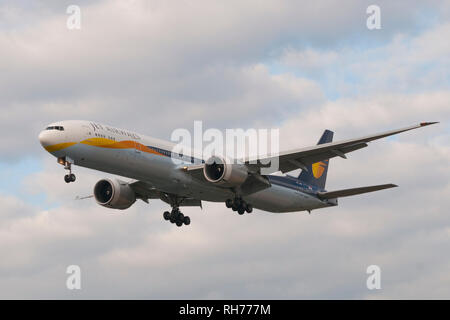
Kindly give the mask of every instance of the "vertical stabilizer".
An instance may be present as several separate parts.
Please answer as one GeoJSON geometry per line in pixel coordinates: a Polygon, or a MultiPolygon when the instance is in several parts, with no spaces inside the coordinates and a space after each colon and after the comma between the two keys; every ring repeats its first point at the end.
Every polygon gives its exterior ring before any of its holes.
{"type": "MultiPolygon", "coordinates": [[[[325,189],[325,185],[329,163],[329,159],[320,161],[311,165],[307,166],[307,171],[303,169],[298,178],[301,181],[309,185],[317,187],[321,189],[325,189]]],[[[329,130],[325,130],[323,134],[319,140],[318,144],[322,144],[332,142],[333,136],[333,132],[329,130]]]]}

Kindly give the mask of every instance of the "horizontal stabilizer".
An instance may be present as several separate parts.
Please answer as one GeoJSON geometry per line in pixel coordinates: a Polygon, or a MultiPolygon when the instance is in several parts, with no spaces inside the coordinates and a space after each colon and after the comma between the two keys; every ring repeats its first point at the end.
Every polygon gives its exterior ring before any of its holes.
{"type": "Polygon", "coordinates": [[[318,196],[323,199],[331,199],[335,198],[351,196],[370,192],[386,189],[396,187],[398,186],[394,184],[382,184],[384,185],[380,185],[363,187],[347,189],[340,190],[327,192],[320,192],[319,191],[318,196]]]}

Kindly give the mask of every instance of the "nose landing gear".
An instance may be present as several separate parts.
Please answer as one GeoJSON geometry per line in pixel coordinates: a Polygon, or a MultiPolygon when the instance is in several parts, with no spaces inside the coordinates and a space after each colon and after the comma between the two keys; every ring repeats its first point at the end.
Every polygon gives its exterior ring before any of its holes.
{"type": "Polygon", "coordinates": [[[64,169],[69,171],[69,174],[67,174],[64,176],[64,180],[66,183],[75,182],[76,180],[76,178],[75,174],[73,174],[71,170],[71,166],[73,162],[69,161],[71,160],[67,158],[59,158],[57,162],[63,165],[64,165],[64,169]]]}

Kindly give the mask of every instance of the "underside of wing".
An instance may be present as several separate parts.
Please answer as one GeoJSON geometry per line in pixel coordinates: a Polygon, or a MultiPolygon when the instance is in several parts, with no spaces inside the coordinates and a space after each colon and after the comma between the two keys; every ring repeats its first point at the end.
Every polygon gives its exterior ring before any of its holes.
{"type": "Polygon", "coordinates": [[[143,181],[134,181],[136,182],[129,183],[129,185],[133,190],[138,198],[144,200],[142,201],[148,202],[149,199],[160,199],[160,191],[155,188],[155,187],[148,183],[143,181]]]}
{"type": "MultiPolygon", "coordinates": [[[[137,198],[138,198],[148,203],[148,199],[159,199],[169,204],[173,203],[169,195],[157,189],[152,185],[144,181],[136,181],[129,184],[129,185],[133,190],[136,194],[137,198]]],[[[201,200],[196,199],[192,198],[180,198],[178,202],[178,206],[197,206],[202,207],[201,200]]]]}
{"type": "Polygon", "coordinates": [[[196,164],[194,165],[190,165],[182,166],[180,169],[184,171],[184,172],[188,174],[193,178],[201,182],[208,183],[208,182],[204,176],[203,172],[204,166],[204,164],[196,164]]]}
{"type": "MultiPolygon", "coordinates": [[[[252,194],[270,187],[271,185],[269,181],[266,177],[256,173],[249,172],[248,175],[243,184],[236,186],[232,186],[225,184],[221,185],[216,183],[215,186],[227,189],[238,189],[240,194],[244,196],[252,194]]],[[[201,164],[197,165],[184,166],[180,169],[189,174],[193,178],[203,183],[212,185],[213,183],[207,180],[204,175],[203,170],[205,164],[201,164]]]]}

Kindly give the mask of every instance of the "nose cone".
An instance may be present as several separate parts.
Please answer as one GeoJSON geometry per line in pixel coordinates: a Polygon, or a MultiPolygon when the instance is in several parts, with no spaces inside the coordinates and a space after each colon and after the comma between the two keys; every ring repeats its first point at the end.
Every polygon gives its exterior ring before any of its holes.
{"type": "Polygon", "coordinates": [[[39,138],[40,143],[45,150],[51,153],[55,151],[55,148],[63,141],[60,141],[62,138],[58,132],[54,130],[45,130],[40,133],[38,138],[39,138]]]}
{"type": "Polygon", "coordinates": [[[39,137],[38,137],[41,144],[44,148],[49,146],[53,143],[52,142],[51,136],[48,131],[44,130],[39,135],[39,137]]]}
{"type": "Polygon", "coordinates": [[[39,140],[44,149],[55,156],[60,156],[57,152],[70,146],[75,143],[68,143],[66,140],[66,132],[64,128],[60,123],[55,123],[57,124],[52,124],[48,126],[45,130],[41,131],[38,137],[39,140]]]}

